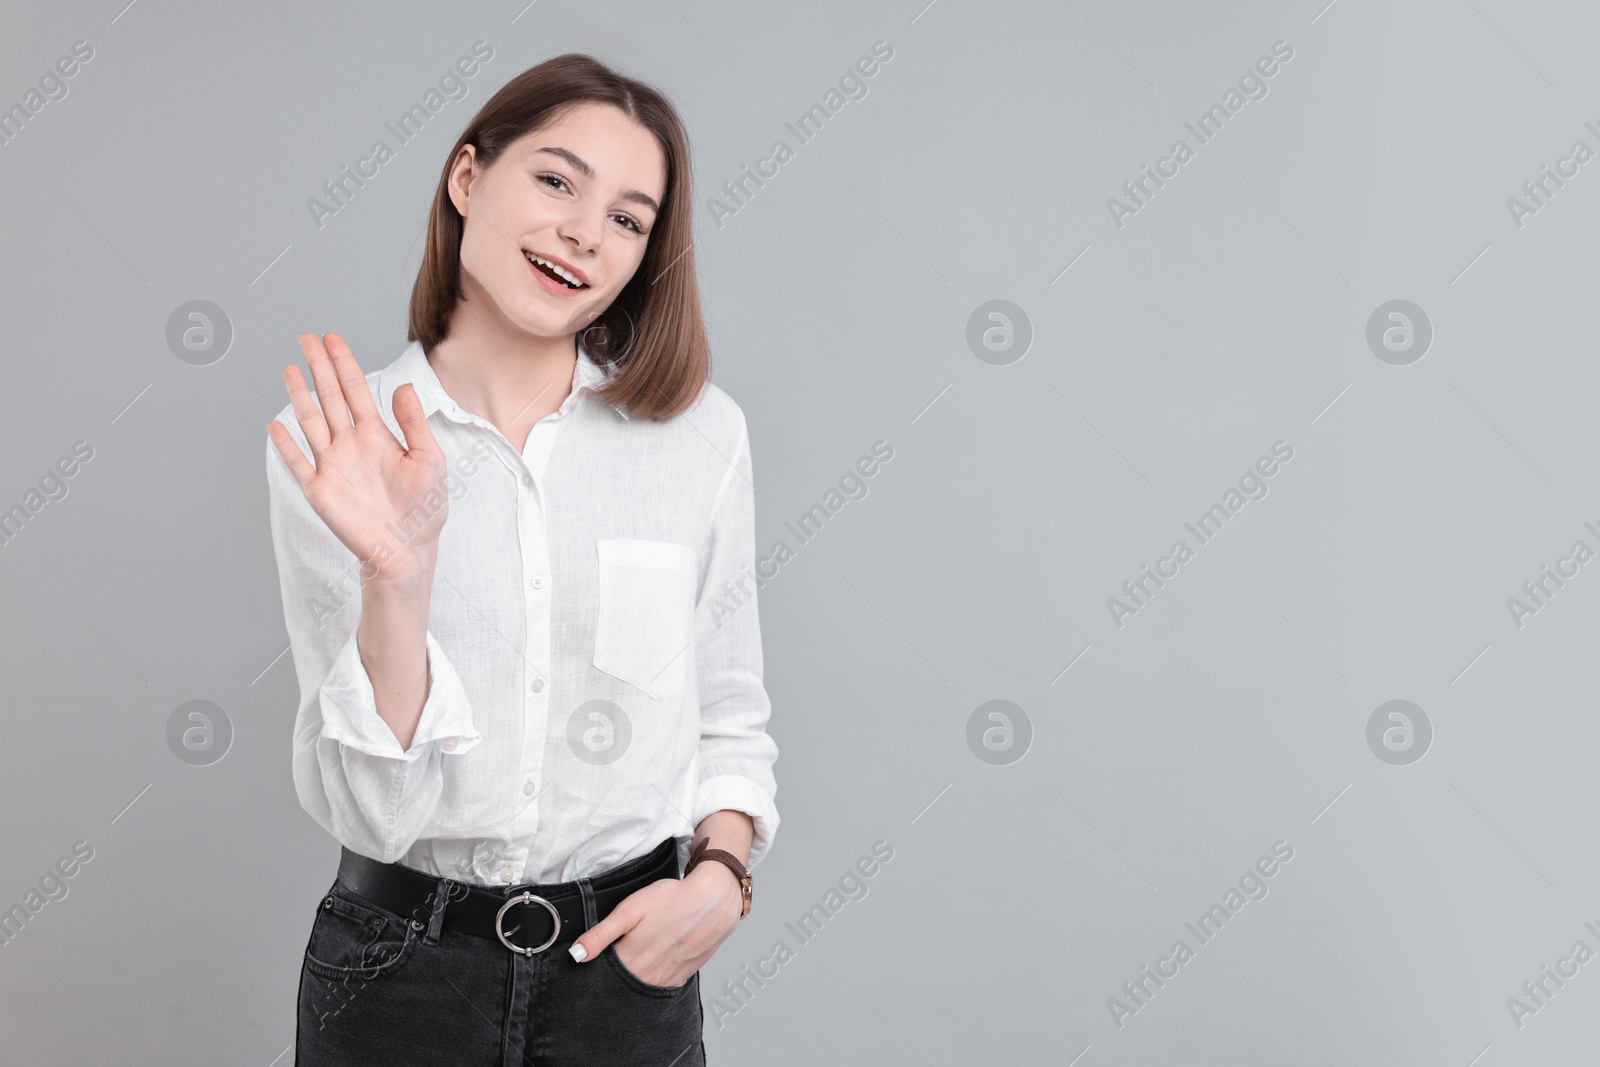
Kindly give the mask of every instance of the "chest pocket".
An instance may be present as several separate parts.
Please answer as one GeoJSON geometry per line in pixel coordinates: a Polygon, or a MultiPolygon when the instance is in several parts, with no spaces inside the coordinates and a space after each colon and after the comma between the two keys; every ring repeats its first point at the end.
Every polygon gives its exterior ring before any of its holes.
{"type": "Polygon", "coordinates": [[[596,542],[598,554],[597,623],[593,664],[597,669],[633,685],[655,700],[676,694],[684,688],[693,659],[692,636],[694,593],[697,575],[695,553],[687,547],[671,542],[634,539],[601,539],[596,542]]]}

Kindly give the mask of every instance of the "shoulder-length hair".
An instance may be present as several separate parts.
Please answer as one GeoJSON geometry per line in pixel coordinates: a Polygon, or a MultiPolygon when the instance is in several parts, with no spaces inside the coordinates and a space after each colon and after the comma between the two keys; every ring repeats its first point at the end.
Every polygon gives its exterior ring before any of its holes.
{"type": "Polygon", "coordinates": [[[688,409],[700,395],[710,371],[709,348],[701,312],[693,252],[690,156],[684,127],[673,105],[654,87],[625,76],[585,53],[559,55],[520,73],[501,88],[480,108],[447,156],[430,211],[426,246],[410,300],[408,338],[429,350],[446,337],[458,301],[463,297],[459,257],[465,222],[447,194],[450,168],[464,144],[473,144],[479,165],[490,166],[514,140],[558,120],[567,108],[589,102],[611,104],[653,133],[665,156],[666,182],[662,207],[638,270],[609,306],[583,333],[584,348],[611,374],[596,396],[630,414],[660,421],[688,409]]]}

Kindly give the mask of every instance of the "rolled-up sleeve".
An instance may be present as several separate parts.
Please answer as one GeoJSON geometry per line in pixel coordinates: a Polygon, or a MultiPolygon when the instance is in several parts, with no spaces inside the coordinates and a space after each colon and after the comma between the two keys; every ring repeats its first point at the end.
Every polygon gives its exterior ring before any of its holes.
{"type": "Polygon", "coordinates": [[[425,636],[429,673],[427,698],[410,748],[402,750],[390,726],[377,715],[374,688],[360,658],[356,633],[352,631],[340,650],[319,690],[322,722],[319,736],[342,743],[346,748],[374,757],[416,762],[434,740],[446,742],[444,750],[459,753],[475,745],[481,738],[473,727],[467,698],[459,677],[431,631],[425,636]]]}
{"type": "Polygon", "coordinates": [[[763,683],[763,659],[754,578],[754,489],[747,427],[740,415],[738,437],[713,504],[706,567],[696,608],[697,669],[701,707],[698,775],[692,819],[695,825],[717,810],[730,809],[750,814],[755,828],[748,862],[752,869],[770,848],[779,824],[773,767],[778,753],[776,742],[766,731],[772,707],[763,683]],[[730,589],[740,590],[737,602],[730,597],[730,589]]]}
{"type": "MultiPolygon", "coordinates": [[[[483,739],[472,723],[471,707],[459,676],[430,629],[426,636],[428,687],[421,718],[410,748],[402,749],[390,726],[378,715],[371,680],[361,662],[357,640],[361,600],[360,563],[317,514],[269,437],[265,453],[270,521],[287,630],[300,692],[294,735],[293,778],[300,803],[318,824],[349,849],[384,862],[398,861],[418,838],[438,806],[443,790],[443,760],[465,754],[483,739]]],[[[308,459],[311,453],[291,408],[277,416],[308,459]]]]}

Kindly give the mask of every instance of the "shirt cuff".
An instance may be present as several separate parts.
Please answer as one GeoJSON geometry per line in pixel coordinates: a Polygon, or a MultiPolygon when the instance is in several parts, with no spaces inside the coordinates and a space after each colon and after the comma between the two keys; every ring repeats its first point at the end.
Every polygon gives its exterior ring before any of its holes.
{"type": "Polygon", "coordinates": [[[779,821],[774,802],[753,780],[739,775],[724,774],[711,777],[701,782],[697,789],[692,821],[695,826],[716,811],[727,809],[741,811],[751,816],[754,828],[751,847],[747,865],[753,870],[759,860],[769,849],[779,821]]]}
{"type": "Polygon", "coordinates": [[[483,738],[471,722],[470,707],[460,678],[430,630],[426,635],[428,692],[411,746],[403,751],[392,729],[376,712],[375,694],[369,676],[360,659],[356,630],[350,636],[334,660],[319,693],[323,720],[320,736],[338,741],[346,747],[370,755],[411,762],[421,757],[430,741],[442,741],[446,753],[459,755],[476,746],[483,738]]]}

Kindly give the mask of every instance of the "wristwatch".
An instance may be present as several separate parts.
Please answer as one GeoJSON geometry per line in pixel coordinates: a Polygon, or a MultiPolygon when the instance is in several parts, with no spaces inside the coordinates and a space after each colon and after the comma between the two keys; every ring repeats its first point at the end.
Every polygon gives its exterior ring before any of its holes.
{"type": "Polygon", "coordinates": [[[703,859],[717,860],[728,866],[739,880],[742,893],[742,909],[739,917],[741,921],[750,912],[753,895],[753,876],[749,868],[732,854],[724,850],[709,847],[710,837],[702,837],[692,850],[684,871],[685,878],[703,859]]]}

